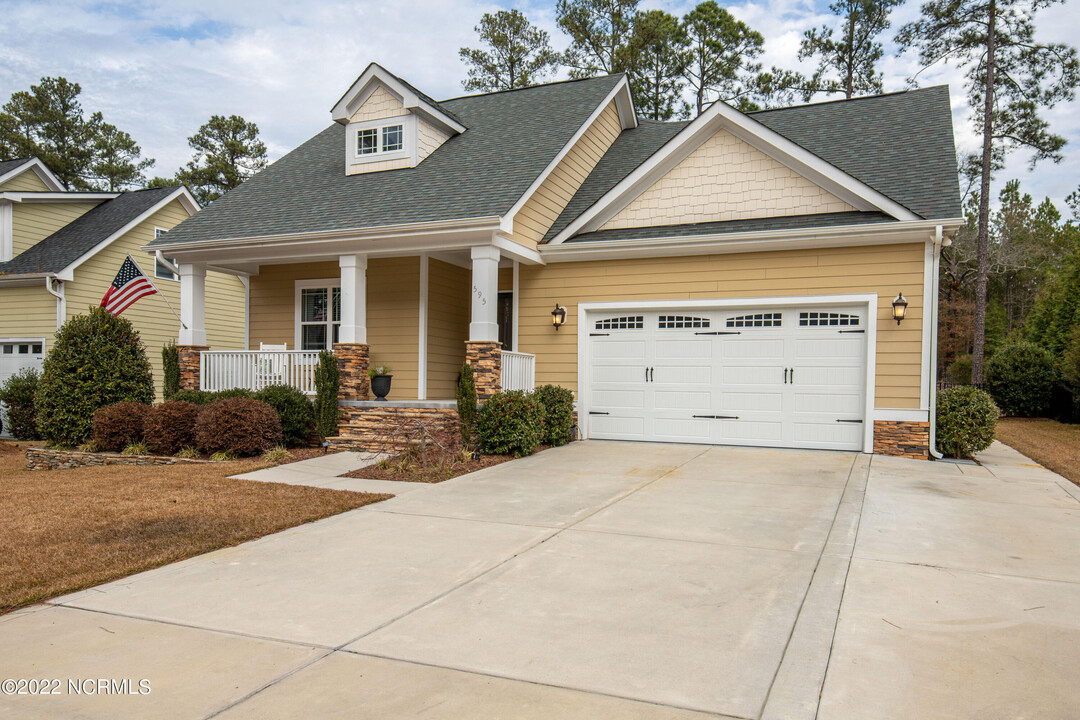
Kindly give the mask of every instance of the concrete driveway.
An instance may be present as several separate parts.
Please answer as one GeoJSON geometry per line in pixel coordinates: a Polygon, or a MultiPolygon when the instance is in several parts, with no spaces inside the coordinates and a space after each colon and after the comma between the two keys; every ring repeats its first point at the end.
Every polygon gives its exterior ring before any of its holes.
{"type": "Polygon", "coordinates": [[[1080,703],[1080,498],[1076,487],[999,444],[983,456],[983,466],[920,462],[845,453],[598,442],[570,446],[401,495],[395,499],[119,581],[0,618],[0,679],[61,680],[55,695],[0,695],[2,717],[292,718],[296,717],[571,718],[1073,718],[1080,703]]]}

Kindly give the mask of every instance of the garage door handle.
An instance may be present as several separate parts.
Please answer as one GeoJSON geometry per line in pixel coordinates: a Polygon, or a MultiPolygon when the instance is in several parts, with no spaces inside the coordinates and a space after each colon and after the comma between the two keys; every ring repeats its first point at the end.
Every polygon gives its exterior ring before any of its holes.
{"type": "Polygon", "coordinates": [[[836,422],[841,423],[847,423],[862,424],[864,420],[860,419],[837,419],[836,422]]]}
{"type": "Polygon", "coordinates": [[[709,331],[705,332],[695,332],[695,335],[737,335],[742,333],[739,331],[709,331]]]}
{"type": "Polygon", "coordinates": [[[710,415],[693,415],[693,418],[706,419],[739,419],[739,416],[732,416],[710,415]]]}
{"type": "Polygon", "coordinates": [[[589,411],[590,416],[591,415],[607,415],[611,414],[609,412],[601,411],[589,411]]]}
{"type": "Polygon", "coordinates": [[[784,370],[784,384],[788,384],[788,373],[789,371],[786,367],[784,370]]]}

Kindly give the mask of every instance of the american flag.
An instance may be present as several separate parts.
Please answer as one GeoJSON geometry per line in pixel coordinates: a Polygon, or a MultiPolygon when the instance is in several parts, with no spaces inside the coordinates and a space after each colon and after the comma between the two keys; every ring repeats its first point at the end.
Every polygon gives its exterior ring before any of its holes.
{"type": "Polygon", "coordinates": [[[135,302],[143,297],[157,293],[156,288],[129,256],[125,260],[120,270],[102,299],[100,304],[111,316],[117,316],[135,302]]]}

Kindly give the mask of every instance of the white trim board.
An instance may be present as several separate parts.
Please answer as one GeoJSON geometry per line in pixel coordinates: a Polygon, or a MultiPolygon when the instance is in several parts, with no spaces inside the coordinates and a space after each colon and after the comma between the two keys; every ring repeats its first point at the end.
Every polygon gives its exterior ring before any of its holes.
{"type": "Polygon", "coordinates": [[[421,254],[419,272],[420,277],[419,284],[418,353],[417,394],[417,400],[426,400],[427,386],[427,353],[429,304],[429,257],[425,254],[421,254]]]}
{"type": "Polygon", "coordinates": [[[399,99],[406,110],[417,110],[432,120],[455,133],[465,132],[467,128],[443,111],[420,98],[418,94],[387,70],[372,61],[331,109],[332,119],[340,124],[347,124],[352,116],[371,92],[370,86],[374,83],[379,83],[399,99]]]}
{"type": "Polygon", "coordinates": [[[810,305],[854,305],[865,306],[867,311],[866,348],[865,404],[863,414],[863,453],[873,453],[873,423],[870,419],[875,418],[877,309],[878,297],[876,293],[828,295],[708,299],[685,300],[687,299],[588,302],[578,303],[578,341],[577,394],[579,406],[578,419],[581,435],[588,438],[588,394],[581,391],[589,384],[589,314],[628,311],[718,309],[734,307],[743,308],[774,307],[796,307],[810,305]]]}
{"type": "Polygon", "coordinates": [[[720,130],[725,130],[861,211],[882,211],[902,221],[919,220],[919,216],[868,185],[830,164],[750,117],[721,101],[717,101],[559,233],[549,244],[560,244],[577,234],[596,230],[720,130]]]}

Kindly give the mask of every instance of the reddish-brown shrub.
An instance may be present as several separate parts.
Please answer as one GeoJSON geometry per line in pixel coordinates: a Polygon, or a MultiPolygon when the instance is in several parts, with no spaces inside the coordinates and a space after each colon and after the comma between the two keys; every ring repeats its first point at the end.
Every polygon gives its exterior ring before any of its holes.
{"type": "Polygon", "coordinates": [[[136,402],[123,401],[100,408],[94,411],[92,418],[92,438],[97,445],[104,450],[121,451],[130,444],[142,440],[144,420],[150,409],[148,405],[136,402]]]}
{"type": "Polygon", "coordinates": [[[152,454],[171,455],[186,447],[195,445],[195,428],[197,419],[202,407],[194,403],[182,401],[168,401],[149,409],[144,422],[144,439],[152,454]]]}
{"type": "Polygon", "coordinates": [[[206,453],[226,452],[230,451],[242,456],[258,455],[273,447],[282,443],[282,432],[279,417],[273,408],[265,402],[240,397],[218,399],[202,409],[196,422],[195,440],[197,448],[206,453]]]}

